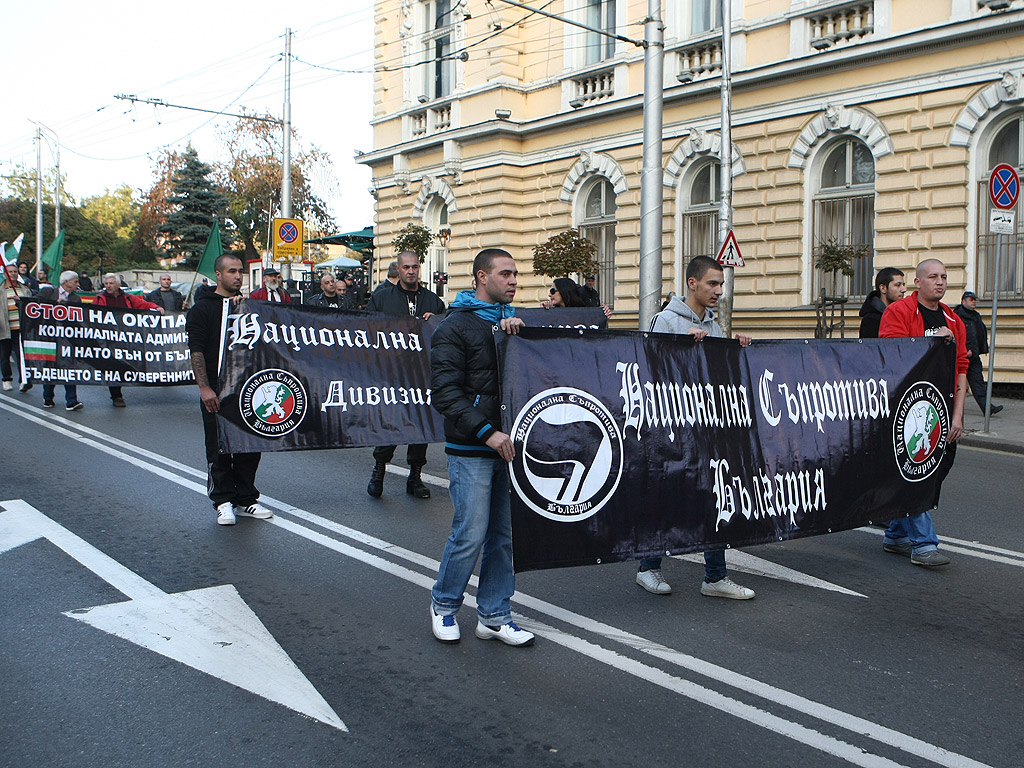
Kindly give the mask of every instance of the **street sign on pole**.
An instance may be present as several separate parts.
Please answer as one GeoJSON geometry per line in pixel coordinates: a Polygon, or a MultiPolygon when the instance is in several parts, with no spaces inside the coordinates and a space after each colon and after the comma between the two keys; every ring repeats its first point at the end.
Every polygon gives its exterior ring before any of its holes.
{"type": "Polygon", "coordinates": [[[273,218],[273,253],[275,261],[286,261],[301,260],[304,240],[304,228],[302,219],[282,218],[273,218]]]}
{"type": "Polygon", "coordinates": [[[742,256],[733,230],[730,229],[721,248],[716,256],[716,260],[724,266],[735,267],[741,267],[745,266],[745,262],[742,256]]]}
{"type": "Polygon", "coordinates": [[[1013,208],[1016,204],[1019,196],[1020,182],[1017,172],[1011,165],[1003,163],[996,166],[990,177],[989,186],[990,197],[994,206],[1001,210],[1008,210],[1013,208]]]}
{"type": "Polygon", "coordinates": [[[991,405],[998,316],[998,302],[1000,290],[1001,258],[1004,245],[1004,234],[1014,234],[1014,222],[1015,214],[1012,210],[1017,202],[1020,190],[1020,180],[1015,168],[1009,164],[1001,163],[995,167],[990,177],[989,184],[990,200],[997,210],[990,213],[990,232],[996,235],[994,270],[992,279],[991,340],[988,361],[988,380],[986,384],[986,395],[984,432],[988,434],[990,427],[991,405]]]}

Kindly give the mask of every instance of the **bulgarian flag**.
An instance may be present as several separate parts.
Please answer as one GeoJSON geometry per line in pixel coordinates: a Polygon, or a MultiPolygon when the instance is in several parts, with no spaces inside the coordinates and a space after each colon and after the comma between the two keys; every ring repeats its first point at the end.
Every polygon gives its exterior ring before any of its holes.
{"type": "Polygon", "coordinates": [[[33,341],[23,341],[23,351],[25,360],[29,360],[45,362],[56,362],[57,356],[57,342],[33,341]]]}

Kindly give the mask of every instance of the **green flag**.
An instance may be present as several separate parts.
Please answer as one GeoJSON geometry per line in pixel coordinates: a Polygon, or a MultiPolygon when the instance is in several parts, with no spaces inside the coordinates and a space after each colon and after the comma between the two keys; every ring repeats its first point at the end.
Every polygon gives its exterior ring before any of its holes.
{"type": "Polygon", "coordinates": [[[201,258],[197,268],[197,273],[208,278],[212,281],[216,281],[216,277],[214,267],[216,260],[222,255],[223,251],[218,223],[216,219],[211,230],[201,258]]]}
{"type": "Polygon", "coordinates": [[[42,256],[41,264],[47,267],[50,281],[52,285],[58,286],[63,257],[65,232],[61,230],[45,251],[42,256]]]}

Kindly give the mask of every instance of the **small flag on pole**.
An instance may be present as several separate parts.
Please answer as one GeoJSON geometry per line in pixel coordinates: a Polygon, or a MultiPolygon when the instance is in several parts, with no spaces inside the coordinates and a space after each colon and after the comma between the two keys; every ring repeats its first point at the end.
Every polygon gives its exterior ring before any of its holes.
{"type": "Polygon", "coordinates": [[[223,254],[223,250],[219,230],[219,225],[216,219],[215,219],[201,258],[197,268],[197,273],[208,278],[212,281],[216,280],[214,265],[217,259],[223,254]]]}
{"type": "Polygon", "coordinates": [[[59,285],[59,278],[63,259],[64,241],[65,233],[62,229],[43,254],[41,262],[48,270],[48,275],[52,285],[59,285]]]}

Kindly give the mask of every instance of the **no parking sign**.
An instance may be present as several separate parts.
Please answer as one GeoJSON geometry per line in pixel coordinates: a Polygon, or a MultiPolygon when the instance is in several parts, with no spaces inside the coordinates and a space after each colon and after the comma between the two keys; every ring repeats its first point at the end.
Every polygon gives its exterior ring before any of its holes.
{"type": "Polygon", "coordinates": [[[273,252],[275,261],[282,260],[290,261],[301,260],[303,251],[304,227],[302,219],[274,218],[273,223],[273,252]]]}

